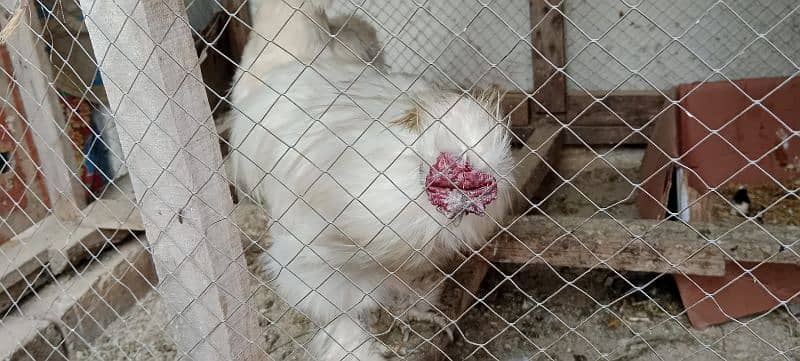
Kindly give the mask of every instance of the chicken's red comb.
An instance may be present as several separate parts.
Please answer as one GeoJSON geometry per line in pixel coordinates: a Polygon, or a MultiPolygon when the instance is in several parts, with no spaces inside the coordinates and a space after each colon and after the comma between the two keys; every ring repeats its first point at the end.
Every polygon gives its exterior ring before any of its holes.
{"type": "Polygon", "coordinates": [[[497,183],[495,177],[488,173],[474,169],[467,160],[450,153],[441,153],[430,169],[425,184],[425,188],[431,203],[450,220],[459,215],[473,214],[484,215],[486,206],[497,198],[497,183]]]}

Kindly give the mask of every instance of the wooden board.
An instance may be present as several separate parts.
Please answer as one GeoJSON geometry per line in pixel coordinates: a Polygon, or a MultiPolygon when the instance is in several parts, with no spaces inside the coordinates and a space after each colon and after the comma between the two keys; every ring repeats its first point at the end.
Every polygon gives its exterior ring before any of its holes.
{"type": "Polygon", "coordinates": [[[575,217],[561,217],[529,216],[519,221],[484,250],[484,255],[492,261],[514,263],[535,263],[546,262],[550,265],[587,268],[612,268],[618,271],[638,271],[664,273],[682,273],[694,275],[721,276],[725,271],[725,261],[730,260],[787,264],[800,264],[800,250],[782,246],[771,237],[776,238],[785,244],[792,244],[800,232],[800,227],[788,226],[768,226],[763,229],[755,225],[747,224],[735,229],[702,223],[694,223],[690,226],[677,222],[663,222],[648,220],[638,220],[584,219],[575,217]],[[719,246],[709,243],[707,239],[715,240],[719,246]]]}
{"type": "Polygon", "coordinates": [[[47,214],[49,202],[47,189],[44,183],[43,176],[38,166],[39,162],[38,153],[34,145],[32,133],[28,128],[28,124],[23,121],[25,115],[18,112],[24,110],[18,86],[10,79],[13,72],[9,55],[4,45],[0,45],[0,66],[3,72],[0,76],[0,88],[6,89],[6,101],[0,107],[0,150],[10,163],[5,163],[6,168],[0,171],[0,216],[3,220],[0,224],[0,245],[9,240],[15,235],[40,220],[47,214]]]}
{"type": "Polygon", "coordinates": [[[59,283],[42,287],[37,293],[37,297],[29,298],[21,306],[21,312],[11,313],[0,322],[0,334],[5,335],[0,340],[0,360],[28,360],[31,354],[38,360],[65,360],[75,356],[74,352],[88,349],[93,341],[104,333],[109,325],[123,315],[149,292],[157,281],[149,252],[138,242],[132,240],[102,254],[79,274],[66,274],[59,277],[59,283]]]}
{"type": "Polygon", "coordinates": [[[67,271],[75,270],[81,264],[95,255],[100,251],[143,229],[142,223],[137,210],[131,202],[127,200],[97,200],[81,212],[83,215],[81,221],[64,221],[53,215],[49,216],[22,232],[0,247],[0,289],[6,290],[0,293],[0,313],[4,311],[15,304],[20,299],[40,286],[52,281],[52,277],[67,271]]]}
{"type": "Polygon", "coordinates": [[[594,126],[572,125],[564,133],[565,137],[564,142],[565,145],[582,145],[586,144],[590,146],[612,146],[620,144],[623,145],[643,145],[648,143],[645,136],[649,136],[653,125],[647,127],[641,133],[633,134],[633,130],[627,126],[594,126]]]}
{"type": "MultiPolygon", "coordinates": [[[[664,109],[671,106],[669,98],[671,91],[665,92],[667,97],[656,91],[626,91],[609,94],[598,92],[588,94],[575,92],[567,94],[566,100],[567,104],[565,116],[560,116],[562,122],[569,123],[571,131],[564,131],[564,145],[595,145],[615,145],[620,143],[627,146],[637,146],[649,144],[644,136],[637,134],[627,137],[636,128],[644,128],[643,133],[648,136],[657,121],[664,114],[664,109]]],[[[506,112],[516,109],[511,118],[512,131],[521,139],[526,139],[533,131],[534,124],[548,121],[555,122],[543,109],[529,100],[528,111],[523,111],[520,102],[528,97],[524,93],[510,92],[504,96],[502,104],[506,112]],[[528,113],[528,118],[523,117],[528,113]]]]}
{"type": "Polygon", "coordinates": [[[48,244],[29,244],[17,242],[12,240],[0,247],[0,314],[4,313],[9,307],[15,307],[23,297],[46,281],[47,276],[45,271],[48,260],[48,244]]]}
{"type": "MultiPolygon", "coordinates": [[[[678,158],[677,125],[677,106],[671,105],[658,114],[651,131],[650,141],[647,146],[639,170],[639,179],[642,183],[637,199],[637,207],[641,218],[662,220],[667,214],[670,190],[673,184],[673,175],[675,171],[675,164],[671,161],[678,158]]],[[[670,95],[675,93],[671,90],[670,95]]]]}
{"type": "MultiPolygon", "coordinates": [[[[658,114],[669,105],[670,100],[660,93],[655,91],[618,91],[613,93],[595,92],[589,94],[582,92],[572,92],[567,95],[567,120],[575,125],[590,126],[627,126],[640,127],[653,121],[658,114]]],[[[665,93],[669,95],[670,91],[665,93]]]]}
{"type": "Polygon", "coordinates": [[[116,230],[143,231],[145,230],[142,218],[137,205],[133,200],[127,199],[101,199],[92,203],[83,210],[83,218],[91,220],[88,223],[84,220],[83,225],[88,225],[95,228],[105,230],[116,230]]]}
{"type": "Polygon", "coordinates": [[[566,79],[563,72],[558,72],[556,67],[563,69],[566,60],[565,53],[564,20],[562,15],[548,4],[547,0],[530,0],[530,12],[532,31],[534,84],[537,89],[533,97],[550,113],[564,113],[566,109],[566,79]]]}
{"type": "Polygon", "coordinates": [[[686,238],[680,238],[672,233],[675,229],[672,224],[663,224],[658,231],[649,230],[654,222],[644,221],[622,221],[623,226],[611,219],[592,219],[587,221],[576,217],[557,217],[553,220],[544,216],[530,216],[515,223],[506,234],[500,237],[484,250],[484,255],[492,261],[508,263],[540,263],[545,262],[552,266],[562,266],[586,268],[612,268],[618,271],[634,271],[699,274],[704,275],[721,275],[724,271],[723,255],[706,246],[705,242],[684,232],[686,238]],[[644,239],[636,239],[634,234],[644,235],[644,239]]]}
{"type": "Polygon", "coordinates": [[[510,125],[513,127],[528,126],[531,118],[529,111],[529,99],[526,94],[518,92],[511,92],[504,94],[501,100],[501,106],[504,114],[508,116],[510,121],[510,125]]]}

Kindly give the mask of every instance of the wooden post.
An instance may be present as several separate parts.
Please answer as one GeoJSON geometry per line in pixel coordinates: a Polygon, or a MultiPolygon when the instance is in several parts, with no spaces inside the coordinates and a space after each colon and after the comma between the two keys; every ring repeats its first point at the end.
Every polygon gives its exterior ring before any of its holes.
{"type": "MultiPolygon", "coordinates": [[[[566,79],[563,72],[559,72],[555,67],[562,68],[565,64],[565,57],[564,22],[563,16],[553,8],[562,8],[564,0],[530,0],[530,8],[531,26],[535,28],[532,33],[534,85],[537,90],[533,98],[551,113],[566,113],[566,79]]],[[[547,112],[540,107],[534,107],[539,114],[547,112]]]]}
{"type": "Polygon", "coordinates": [[[181,356],[195,360],[260,360],[256,347],[259,342],[258,317],[249,303],[250,286],[242,246],[229,218],[233,206],[223,172],[219,143],[215,130],[182,0],[81,0],[87,26],[108,94],[110,109],[114,111],[136,196],[140,206],[160,283],[159,292],[174,317],[171,325],[181,356]]]}
{"type": "MultiPolygon", "coordinates": [[[[32,132],[34,144],[37,150],[39,161],[52,211],[62,220],[76,220],[80,215],[79,211],[85,207],[87,198],[85,189],[80,178],[80,165],[75,156],[76,148],[67,134],[66,121],[60,99],[53,85],[53,77],[51,64],[45,52],[43,40],[35,32],[42,28],[34,8],[35,2],[22,2],[29,7],[18,27],[8,39],[6,43],[14,71],[13,77],[18,85],[24,109],[16,110],[25,116],[25,121],[32,132]]],[[[14,13],[20,0],[0,0],[8,13],[14,13]]],[[[5,17],[0,17],[0,25],[5,26],[9,19],[5,17]]]]}

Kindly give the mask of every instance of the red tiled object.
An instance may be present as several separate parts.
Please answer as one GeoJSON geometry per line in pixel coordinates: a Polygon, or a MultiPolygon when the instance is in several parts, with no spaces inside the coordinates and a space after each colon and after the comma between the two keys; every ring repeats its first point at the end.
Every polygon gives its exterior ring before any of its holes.
{"type": "Polygon", "coordinates": [[[734,262],[727,262],[726,267],[726,275],[721,277],[676,275],[675,279],[679,288],[682,301],[690,321],[695,328],[702,329],[712,325],[718,324],[770,310],[780,305],[782,300],[800,303],[800,266],[796,265],[776,264],[763,264],[757,267],[756,263],[740,263],[746,269],[752,269],[752,274],[741,276],[746,272],[734,262]],[[706,293],[714,295],[704,299],[706,293]]]}
{"type": "Polygon", "coordinates": [[[727,81],[685,84],[678,86],[678,96],[685,111],[679,111],[679,147],[683,165],[697,172],[699,176],[689,175],[689,185],[698,190],[707,189],[703,182],[713,187],[721,184],[735,174],[731,181],[736,184],[758,185],[771,181],[767,175],[780,179],[793,179],[800,176],[800,137],[791,137],[785,145],[773,150],[776,145],[783,143],[785,137],[800,129],[800,77],[788,81],[784,78],[760,78],[739,80],[732,83],[727,81]],[[749,160],[761,159],[755,164],[749,164],[749,160]],[[760,102],[762,106],[755,104],[748,97],[760,102]],[[718,129],[717,135],[711,132],[718,129]]]}
{"type": "MultiPolygon", "coordinates": [[[[688,168],[688,186],[704,195],[710,187],[735,184],[756,185],[774,182],[771,178],[786,180],[800,178],[800,137],[790,135],[800,129],[800,78],[762,78],[738,80],[732,83],[726,81],[678,85],[677,95],[683,109],[678,111],[677,120],[663,119],[661,127],[666,134],[654,135],[653,139],[672,156],[677,156],[682,167],[688,168]],[[758,160],[755,164],[749,164],[749,160],[758,160]]],[[[702,328],[767,311],[800,292],[800,265],[762,264],[754,272],[728,284],[742,274],[742,270],[733,262],[726,266],[726,275],[722,277],[690,276],[676,275],[675,278],[688,316],[694,328],[702,328]],[[695,305],[705,295],[704,291],[715,294],[713,300],[706,299],[695,305]],[[766,291],[765,287],[775,294],[778,299],[766,291]]],[[[652,145],[643,161],[643,179],[652,176],[644,185],[645,190],[651,192],[652,196],[640,195],[639,208],[641,216],[647,218],[662,218],[672,174],[666,171],[656,172],[662,166],[669,163],[669,159],[654,152],[652,145]]],[[[693,219],[703,215],[692,214],[693,219]]],[[[797,296],[792,302],[800,302],[797,296]]],[[[755,265],[745,264],[749,269],[755,265]]]]}

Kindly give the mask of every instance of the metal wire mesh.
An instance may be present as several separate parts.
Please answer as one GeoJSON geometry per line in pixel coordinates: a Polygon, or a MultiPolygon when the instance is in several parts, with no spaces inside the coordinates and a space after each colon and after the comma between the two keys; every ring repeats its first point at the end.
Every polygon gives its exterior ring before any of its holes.
{"type": "Polygon", "coordinates": [[[0,335],[0,357],[11,360],[321,359],[578,360],[792,360],[800,358],[800,290],[794,281],[800,274],[800,109],[796,105],[800,52],[800,6],[793,1],[475,1],[115,0],[4,0],[3,99],[0,121],[0,335]],[[549,57],[555,50],[534,41],[537,28],[547,37],[559,29],[531,14],[534,5],[563,20],[564,63],[549,57]],[[557,71],[546,79],[537,78],[536,62],[557,71]],[[561,96],[564,109],[550,101],[561,96]]]}

